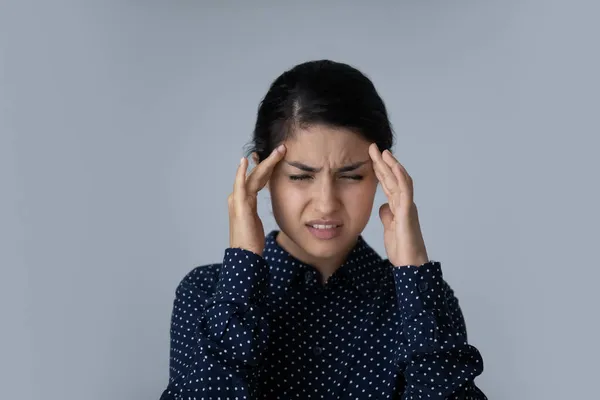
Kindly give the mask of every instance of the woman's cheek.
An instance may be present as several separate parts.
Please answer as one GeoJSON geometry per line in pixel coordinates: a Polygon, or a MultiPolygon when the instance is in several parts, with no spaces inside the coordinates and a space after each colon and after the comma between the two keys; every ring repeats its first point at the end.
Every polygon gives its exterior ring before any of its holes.
{"type": "Polygon", "coordinates": [[[362,209],[369,209],[368,213],[372,207],[376,191],[376,185],[371,182],[361,182],[361,184],[350,186],[346,192],[344,197],[346,201],[346,204],[352,205],[352,208],[358,211],[362,211],[362,209]]]}
{"type": "Polygon", "coordinates": [[[295,185],[293,181],[290,183],[286,183],[278,186],[277,195],[278,201],[288,207],[301,202],[306,195],[306,189],[302,189],[299,185],[295,185]]]}

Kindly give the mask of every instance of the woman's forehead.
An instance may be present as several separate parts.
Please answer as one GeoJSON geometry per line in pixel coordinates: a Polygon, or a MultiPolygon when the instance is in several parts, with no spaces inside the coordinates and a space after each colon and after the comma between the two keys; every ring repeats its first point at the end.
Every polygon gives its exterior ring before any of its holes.
{"type": "Polygon", "coordinates": [[[332,128],[325,126],[316,125],[308,128],[296,131],[290,139],[284,142],[287,148],[285,160],[306,163],[310,162],[315,163],[339,166],[343,164],[362,161],[369,159],[368,152],[369,143],[357,134],[349,130],[341,128],[332,128]]]}

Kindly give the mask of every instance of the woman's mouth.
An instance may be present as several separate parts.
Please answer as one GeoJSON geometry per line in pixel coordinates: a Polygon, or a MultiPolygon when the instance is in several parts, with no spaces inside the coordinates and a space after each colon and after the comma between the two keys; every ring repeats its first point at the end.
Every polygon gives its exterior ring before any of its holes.
{"type": "Polygon", "coordinates": [[[308,229],[311,234],[318,239],[323,240],[327,240],[332,239],[340,235],[342,226],[340,222],[328,222],[312,222],[307,224],[308,229]]]}

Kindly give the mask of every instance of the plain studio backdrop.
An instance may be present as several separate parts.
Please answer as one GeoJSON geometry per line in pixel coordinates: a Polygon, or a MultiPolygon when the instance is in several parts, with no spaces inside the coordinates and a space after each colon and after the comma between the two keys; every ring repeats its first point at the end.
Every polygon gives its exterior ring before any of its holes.
{"type": "MultiPolygon", "coordinates": [[[[328,58],[353,64],[371,76],[388,106],[397,137],[396,153],[415,180],[416,200],[430,257],[442,262],[446,278],[456,291],[466,317],[470,341],[484,353],[485,371],[476,382],[491,399],[588,399],[597,396],[599,318],[598,303],[598,250],[600,72],[598,2],[542,0],[480,1],[247,2],[219,1],[5,1],[0,1],[0,312],[0,382],[2,399],[124,400],[157,398],[167,385],[170,313],[177,283],[194,266],[219,261],[229,241],[226,202],[244,144],[250,139],[258,103],[273,79],[287,68],[309,59],[328,58]]],[[[364,236],[383,255],[382,228],[375,209],[364,236]]],[[[266,192],[261,192],[260,209],[267,231],[275,227],[266,192]]],[[[379,190],[376,207],[386,200],[379,190]]]]}

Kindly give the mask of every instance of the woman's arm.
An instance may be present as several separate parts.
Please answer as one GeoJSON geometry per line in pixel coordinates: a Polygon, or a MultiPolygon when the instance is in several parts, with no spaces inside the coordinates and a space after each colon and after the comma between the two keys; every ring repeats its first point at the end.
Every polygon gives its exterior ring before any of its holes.
{"type": "Polygon", "coordinates": [[[405,384],[402,400],[427,398],[428,399],[462,399],[479,400],[487,398],[474,384],[474,378],[483,372],[483,361],[479,351],[468,343],[465,322],[458,301],[449,285],[444,281],[440,263],[432,261],[419,266],[393,267],[398,303],[402,319],[403,333],[406,345],[403,356],[406,366],[404,372],[405,384]]]}
{"type": "Polygon", "coordinates": [[[161,396],[161,400],[219,398],[256,399],[255,386],[252,377],[268,342],[269,329],[266,319],[262,318],[259,309],[265,294],[268,277],[268,266],[262,257],[248,250],[227,248],[220,270],[212,273],[204,267],[197,268],[185,277],[177,288],[171,321],[171,346],[170,377],[168,386],[161,396]]]}

